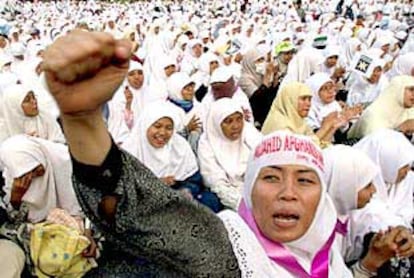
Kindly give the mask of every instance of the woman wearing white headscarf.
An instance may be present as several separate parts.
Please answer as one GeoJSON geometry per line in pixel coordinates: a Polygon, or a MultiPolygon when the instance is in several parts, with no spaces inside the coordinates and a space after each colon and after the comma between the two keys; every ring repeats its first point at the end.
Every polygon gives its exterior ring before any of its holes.
{"type": "Polygon", "coordinates": [[[195,94],[198,101],[201,101],[207,93],[210,81],[211,76],[214,71],[219,65],[219,57],[215,54],[211,52],[203,53],[200,59],[198,70],[192,77],[195,83],[195,89],[196,93],[195,94]]]}
{"type": "MultiPolygon", "coordinates": [[[[361,141],[354,145],[355,148],[364,151],[380,168],[380,174],[374,182],[377,188],[377,192],[376,197],[385,205],[383,209],[388,210],[388,214],[393,216],[386,218],[378,214],[376,221],[371,221],[370,225],[372,229],[381,229],[387,227],[387,222],[396,225],[402,225],[410,227],[414,212],[413,205],[413,198],[412,194],[408,194],[404,195],[405,189],[401,183],[406,177],[409,170],[414,159],[414,148],[404,135],[399,132],[387,129],[382,129],[363,138],[361,141]],[[408,206],[411,215],[408,217],[400,214],[401,205],[404,207],[408,206]],[[400,205],[395,200],[403,201],[400,205]],[[405,197],[402,200],[398,197],[405,197]]],[[[369,212],[375,215],[375,210],[369,212]]]]}
{"type": "Polygon", "coordinates": [[[396,58],[391,69],[387,74],[388,78],[390,79],[396,76],[401,75],[407,75],[414,76],[414,53],[412,52],[406,54],[400,55],[396,58]]]}
{"type": "MultiPolygon", "coordinates": [[[[346,233],[345,238],[339,238],[338,242],[342,248],[342,253],[346,262],[351,262],[359,259],[359,263],[355,265],[354,269],[361,269],[361,265],[371,265],[369,272],[381,274],[379,277],[390,277],[390,275],[383,275],[384,267],[381,266],[394,257],[394,251],[392,248],[392,244],[398,244],[398,239],[397,234],[404,229],[400,228],[392,228],[386,232],[377,234],[371,238],[371,242],[363,255],[357,248],[361,245],[360,241],[355,242],[355,235],[366,223],[360,222],[358,218],[354,218],[353,221],[349,221],[349,217],[354,213],[356,209],[361,209],[367,205],[375,192],[375,181],[380,173],[380,169],[363,151],[346,146],[336,145],[324,150],[324,160],[326,164],[325,171],[325,175],[328,185],[328,192],[334,203],[340,218],[343,223],[346,233]],[[388,241],[393,243],[388,245],[381,244],[381,241],[388,241]]],[[[403,254],[403,247],[398,247],[401,249],[396,252],[403,254]]],[[[409,232],[405,229],[404,234],[412,237],[409,232]]],[[[361,237],[357,237],[358,241],[363,239],[361,237]]],[[[392,277],[398,277],[393,274],[392,277]]]]}
{"type": "Polygon", "coordinates": [[[61,128],[51,115],[37,106],[37,102],[36,97],[30,89],[22,85],[11,85],[5,89],[2,95],[2,102],[0,103],[3,117],[4,129],[0,130],[0,143],[9,137],[19,134],[26,134],[57,142],[64,143],[65,141],[61,128]]]}
{"type": "MultiPolygon", "coordinates": [[[[346,225],[349,233],[342,245],[342,254],[347,262],[357,258],[357,256],[352,257],[353,248],[353,244],[350,240],[350,234],[353,230],[348,221],[349,216],[352,210],[360,209],[368,203],[375,192],[375,185],[373,185],[374,180],[379,173],[379,167],[363,152],[349,146],[340,145],[336,145],[325,149],[323,153],[325,165],[325,176],[328,188],[328,192],[332,200],[341,219],[346,225]]],[[[354,225],[358,225],[357,221],[354,225]]]]}
{"type": "Polygon", "coordinates": [[[184,126],[184,130],[177,130],[181,135],[187,139],[191,147],[196,154],[197,151],[198,141],[202,132],[202,121],[205,117],[205,113],[201,104],[195,98],[194,87],[194,83],[186,73],[178,72],[171,75],[167,81],[168,93],[168,101],[174,105],[177,115],[181,120],[181,121],[184,126]]]}
{"type": "Polygon", "coordinates": [[[305,80],[311,76],[311,75],[321,71],[321,68],[324,61],[323,57],[320,52],[316,49],[312,48],[305,48],[297,53],[290,62],[288,68],[287,73],[284,79],[281,84],[281,88],[282,87],[292,81],[305,82],[305,80]]]}
{"type": "Polygon", "coordinates": [[[359,104],[368,105],[374,101],[386,87],[388,83],[387,78],[383,74],[383,70],[385,65],[385,61],[373,55],[360,55],[354,60],[355,66],[354,70],[346,84],[348,90],[347,103],[351,106],[359,104]]]}
{"type": "Polygon", "coordinates": [[[382,94],[363,112],[360,118],[351,128],[348,134],[348,138],[360,138],[377,130],[383,128],[395,129],[399,128],[404,132],[408,134],[414,132],[414,130],[405,130],[402,125],[409,119],[409,114],[410,108],[414,106],[414,77],[410,76],[398,76],[393,78],[382,94]]]}
{"type": "Polygon", "coordinates": [[[351,64],[356,54],[362,50],[362,43],[359,39],[355,38],[350,38],[352,39],[347,40],[345,46],[344,53],[345,63],[348,69],[349,68],[351,67],[351,64]]]}
{"type": "Polygon", "coordinates": [[[4,173],[6,184],[4,189],[5,193],[5,203],[12,205],[16,210],[23,204],[28,207],[28,221],[35,223],[45,220],[51,209],[56,208],[64,209],[72,215],[77,216],[81,216],[81,210],[76,198],[72,185],[72,167],[68,147],[62,144],[58,144],[50,141],[25,135],[16,135],[3,142],[0,149],[0,161],[4,167],[4,173]]]}
{"type": "Polygon", "coordinates": [[[243,198],[237,214],[231,211],[225,211],[219,214],[226,227],[242,272],[242,277],[352,277],[351,273],[346,267],[335,242],[337,217],[334,206],[327,193],[323,175],[324,165],[321,151],[309,138],[284,131],[279,131],[267,135],[253,151],[249,158],[243,190],[243,198]]]}
{"type": "Polygon", "coordinates": [[[313,94],[311,107],[307,119],[307,123],[315,132],[321,128],[324,123],[325,118],[330,117],[342,117],[343,121],[341,126],[335,131],[335,139],[340,140],[349,128],[349,120],[359,114],[360,110],[356,108],[347,109],[343,112],[341,107],[335,99],[336,93],[336,87],[334,82],[327,73],[318,73],[311,76],[306,82],[306,83],[310,88],[313,94]],[[336,132],[340,130],[340,134],[336,132]]]}
{"type": "Polygon", "coordinates": [[[114,110],[120,110],[122,117],[129,129],[132,129],[134,122],[139,116],[146,104],[150,103],[152,101],[157,100],[151,96],[147,86],[147,81],[143,70],[143,66],[139,63],[134,61],[130,61],[128,75],[110,102],[110,114],[109,123],[111,123],[111,112],[114,110]]]}
{"type": "Polygon", "coordinates": [[[202,44],[201,40],[195,39],[190,39],[187,45],[187,48],[182,61],[181,64],[181,71],[186,73],[191,76],[197,72],[198,70],[200,60],[199,60],[203,52],[202,44]]]}
{"type": "Polygon", "coordinates": [[[151,73],[149,80],[149,88],[150,96],[152,100],[161,101],[166,100],[168,96],[167,84],[167,80],[170,75],[176,72],[176,62],[172,57],[168,56],[157,56],[157,62],[156,67],[151,73]]]}
{"type": "Polygon", "coordinates": [[[260,133],[251,125],[244,123],[243,109],[233,100],[229,98],[222,98],[212,103],[207,118],[204,132],[200,139],[198,150],[198,156],[200,164],[200,169],[204,182],[211,190],[217,194],[223,204],[228,207],[236,210],[241,197],[241,187],[244,181],[245,168],[247,163],[248,156],[255,145],[260,139],[260,133]]]}
{"type": "Polygon", "coordinates": [[[145,108],[133,129],[128,139],[123,143],[122,147],[134,156],[168,186],[174,189],[181,190],[186,194],[190,194],[193,198],[206,205],[216,212],[220,210],[220,206],[215,195],[203,189],[201,177],[199,171],[197,160],[189,144],[183,137],[176,133],[178,123],[180,123],[176,109],[171,103],[165,102],[154,102],[145,108]]]}
{"type": "MultiPolygon", "coordinates": [[[[383,129],[369,135],[364,138],[353,147],[364,152],[380,169],[380,174],[376,176],[373,183],[376,188],[376,192],[368,205],[362,209],[352,212],[350,220],[354,228],[351,237],[351,242],[354,242],[354,255],[359,256],[363,248],[362,246],[365,236],[370,233],[376,233],[380,231],[385,231],[392,227],[404,230],[411,230],[411,222],[414,215],[412,188],[412,182],[408,182],[407,177],[410,167],[414,159],[413,155],[414,149],[410,142],[401,133],[391,130],[383,129]]],[[[411,257],[413,252],[411,231],[409,234],[409,239],[407,245],[400,242],[396,245],[408,248],[411,257]]],[[[406,257],[406,253],[400,252],[404,254],[399,257],[406,257]]]]}

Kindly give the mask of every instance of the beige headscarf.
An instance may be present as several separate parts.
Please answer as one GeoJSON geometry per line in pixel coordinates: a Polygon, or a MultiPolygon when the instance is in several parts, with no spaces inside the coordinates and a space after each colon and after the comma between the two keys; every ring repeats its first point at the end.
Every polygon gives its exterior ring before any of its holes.
{"type": "Polygon", "coordinates": [[[408,76],[397,76],[391,80],[390,84],[385,90],[364,112],[358,122],[353,125],[348,134],[348,138],[359,138],[371,133],[376,130],[383,128],[388,128],[393,129],[397,127],[406,120],[410,118],[410,109],[404,108],[404,96],[405,88],[409,86],[414,86],[414,77],[408,76]]]}
{"type": "Polygon", "coordinates": [[[286,129],[294,133],[303,135],[312,136],[314,140],[318,141],[314,133],[303,118],[298,114],[298,98],[302,96],[312,96],[312,93],[309,87],[302,83],[294,81],[287,84],[280,89],[277,96],[273,102],[272,106],[262,128],[262,133],[266,135],[274,131],[286,129]]]}

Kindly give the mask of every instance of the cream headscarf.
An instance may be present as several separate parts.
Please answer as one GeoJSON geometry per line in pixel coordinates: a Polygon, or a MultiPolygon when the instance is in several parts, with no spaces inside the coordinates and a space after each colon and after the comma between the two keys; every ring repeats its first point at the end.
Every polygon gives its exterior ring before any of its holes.
{"type": "Polygon", "coordinates": [[[122,147],[137,158],[159,178],[170,176],[174,176],[176,181],[183,181],[190,177],[198,171],[198,167],[196,159],[187,141],[182,137],[176,133],[177,126],[180,121],[177,117],[176,111],[172,104],[168,102],[154,102],[147,106],[141,114],[137,122],[132,130],[128,139],[124,141],[122,147]],[[147,131],[150,126],[160,119],[165,117],[169,118],[173,121],[174,127],[173,135],[164,147],[160,148],[155,148],[148,142],[147,135],[147,131]]]}
{"type": "Polygon", "coordinates": [[[398,76],[393,78],[385,90],[363,113],[358,121],[351,128],[348,134],[348,138],[359,138],[371,133],[376,130],[383,128],[389,128],[393,129],[397,127],[407,119],[409,109],[404,108],[404,96],[405,88],[409,86],[414,86],[414,77],[408,76],[398,76]]]}
{"type": "Polygon", "coordinates": [[[312,96],[312,93],[308,86],[302,83],[296,82],[290,82],[280,89],[274,101],[267,117],[263,125],[262,132],[265,135],[277,130],[287,129],[294,133],[311,136],[315,135],[306,122],[307,121],[298,114],[298,98],[302,96],[312,96]]]}
{"type": "Polygon", "coordinates": [[[23,196],[22,201],[28,205],[29,209],[28,219],[33,223],[39,222],[45,220],[50,210],[54,208],[60,208],[64,209],[72,215],[81,215],[81,209],[77,201],[76,197],[72,184],[72,164],[67,146],[46,140],[25,135],[16,135],[3,142],[0,149],[0,159],[4,167],[6,181],[6,185],[4,189],[6,193],[5,199],[6,203],[10,202],[13,180],[33,170],[41,164],[45,170],[45,175],[33,179],[28,190],[23,196]]]}

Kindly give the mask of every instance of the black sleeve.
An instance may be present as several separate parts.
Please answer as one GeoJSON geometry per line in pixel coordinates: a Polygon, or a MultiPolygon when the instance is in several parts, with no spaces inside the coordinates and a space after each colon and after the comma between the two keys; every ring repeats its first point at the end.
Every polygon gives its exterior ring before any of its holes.
{"type": "Polygon", "coordinates": [[[99,166],[90,165],[84,164],[78,161],[71,155],[72,162],[73,166],[73,174],[77,179],[86,184],[92,187],[98,188],[104,192],[109,194],[114,191],[120,178],[122,169],[122,164],[121,153],[119,149],[112,139],[112,144],[110,149],[103,163],[99,166]]]}
{"type": "Polygon", "coordinates": [[[256,122],[260,123],[260,127],[264,122],[270,109],[274,99],[276,96],[277,88],[272,87],[268,88],[262,84],[253,94],[249,99],[251,106],[254,118],[256,122]]]}

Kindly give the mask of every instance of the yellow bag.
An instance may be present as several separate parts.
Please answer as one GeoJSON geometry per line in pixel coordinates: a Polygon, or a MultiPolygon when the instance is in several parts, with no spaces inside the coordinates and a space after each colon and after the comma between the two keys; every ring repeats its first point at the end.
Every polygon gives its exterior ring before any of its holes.
{"type": "Polygon", "coordinates": [[[35,268],[36,275],[41,278],[46,278],[51,276],[56,277],[70,278],[81,277],[93,267],[88,259],[83,257],[82,253],[90,244],[89,240],[84,236],[80,234],[78,230],[59,224],[54,224],[45,222],[43,223],[35,224],[31,233],[30,244],[30,248],[31,258],[35,268]]]}

